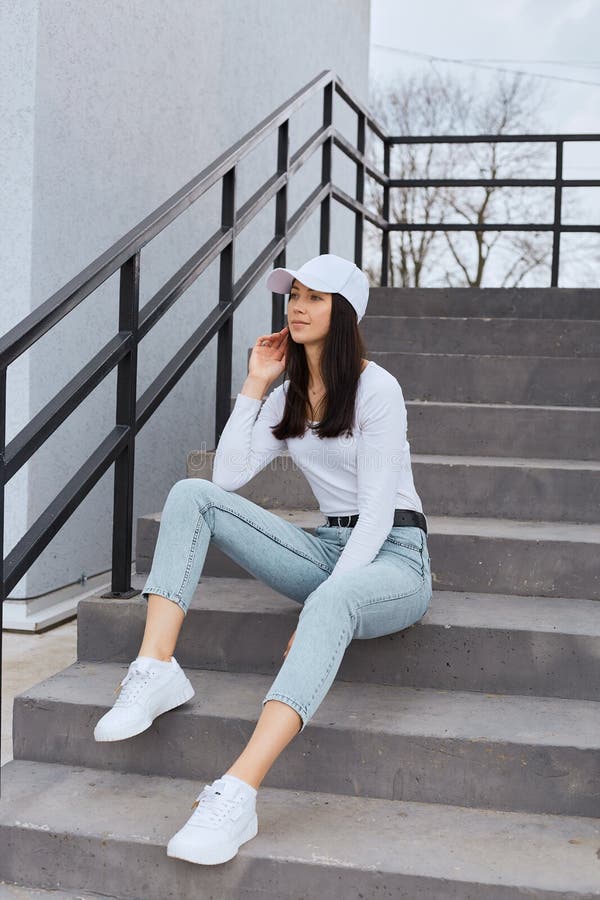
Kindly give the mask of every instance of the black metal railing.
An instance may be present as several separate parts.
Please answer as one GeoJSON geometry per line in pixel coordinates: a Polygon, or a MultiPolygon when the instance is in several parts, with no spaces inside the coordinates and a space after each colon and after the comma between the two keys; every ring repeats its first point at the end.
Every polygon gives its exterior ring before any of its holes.
{"type": "MultiPolygon", "coordinates": [[[[423,144],[481,143],[492,144],[507,142],[553,144],[555,149],[554,160],[554,177],[521,179],[513,178],[405,178],[390,178],[387,183],[388,189],[404,187],[552,187],[554,192],[554,217],[551,223],[495,223],[489,222],[443,223],[386,222],[386,232],[399,231],[509,231],[551,231],[553,236],[550,286],[558,286],[560,247],[560,237],[562,233],[575,232],[600,233],[600,224],[587,224],[579,225],[563,223],[561,219],[563,189],[578,187],[600,187],[600,179],[565,179],[563,175],[563,151],[565,142],[600,142],[600,134],[530,134],[418,136],[387,136],[386,141],[386,174],[389,173],[389,148],[394,145],[423,144]]],[[[385,219],[389,218],[389,198],[384,213],[385,219]]],[[[386,255],[386,273],[389,265],[389,255],[386,255]]]]}
{"type": "MultiPolygon", "coordinates": [[[[381,285],[388,285],[390,232],[402,228],[421,228],[418,223],[404,225],[389,223],[390,189],[407,183],[390,177],[390,146],[407,141],[499,140],[499,136],[406,138],[386,136],[368,111],[330,70],[324,70],[0,339],[0,532],[2,568],[1,625],[4,600],[111,465],[115,463],[113,509],[111,590],[105,597],[129,597],[137,593],[131,586],[135,437],[211,340],[217,334],[215,447],[230,413],[232,365],[232,329],[235,310],[270,267],[285,266],[287,244],[316,209],[320,208],[320,253],[329,252],[332,197],[355,214],[354,261],[362,268],[364,222],[368,221],[381,230],[381,285]],[[120,274],[118,331],[57,395],[6,445],[5,440],[7,368],[118,270],[120,274]],[[4,501],[6,484],[116,365],[118,370],[115,426],[4,559],[4,501]],[[140,309],[140,256],[142,248],[219,181],[221,185],[221,222],[211,236],[140,309]],[[138,344],[216,258],[220,260],[218,302],[140,397],[136,396],[138,344]],[[242,159],[277,129],[277,170],[238,210],[236,200],[236,168],[242,159]],[[238,279],[234,280],[235,239],[273,197],[275,201],[274,236],[238,279]],[[289,119],[299,108],[321,92],[323,107],[322,124],[293,155],[289,151],[289,119]],[[322,153],[321,180],[295,212],[288,216],[287,187],[289,180],[318,150],[322,153]],[[332,153],[334,144],[357,166],[355,198],[332,183],[332,153]],[[358,115],[356,144],[349,142],[333,124],[334,92],[358,115]],[[383,187],[383,216],[367,208],[363,201],[366,175],[383,187]],[[371,165],[366,156],[366,126],[383,144],[384,172],[371,165]]],[[[592,140],[600,135],[533,137],[557,142],[557,172],[554,180],[502,181],[511,184],[554,184],[556,196],[554,229],[557,267],[559,233],[569,230],[599,230],[594,227],[560,225],[560,191],[566,185],[596,185],[600,182],[575,182],[562,180],[562,144],[571,139],[592,140]]],[[[284,326],[284,296],[272,294],[272,331],[284,326]]],[[[485,180],[411,181],[412,186],[431,184],[490,184],[485,180]]],[[[529,228],[533,225],[444,226],[440,228],[529,228]]]]}
{"type": "MultiPolygon", "coordinates": [[[[230,413],[233,314],[268,267],[285,265],[286,245],[319,205],[321,214],[320,252],[328,252],[330,236],[330,198],[334,195],[356,213],[356,261],[361,264],[364,217],[384,228],[384,222],[331,183],[332,144],[336,144],[358,164],[357,192],[362,197],[365,171],[385,185],[386,177],[370,168],[363,157],[366,122],[383,141],[385,137],[367,111],[347,91],[331,71],[325,70],[276,110],[3,337],[0,341],[0,364],[3,427],[6,402],[6,368],[116,272],[120,272],[118,332],[6,447],[2,428],[2,481],[3,487],[114,367],[118,367],[116,424],[113,429],[3,561],[3,601],[109,466],[115,463],[112,596],[130,597],[131,546],[135,436],[216,333],[218,339],[215,430],[215,446],[230,413]],[[140,309],[139,298],[141,249],[220,180],[221,184],[221,223],[213,234],[140,309]],[[177,300],[218,256],[220,263],[218,303],[140,397],[136,397],[138,344],[177,300]],[[236,206],[236,165],[276,128],[278,133],[277,171],[237,210],[236,206]],[[234,247],[236,237],[275,196],[275,235],[241,276],[234,282],[234,247]],[[323,92],[323,119],[322,124],[292,156],[289,152],[289,122],[290,116],[318,92],[323,92]],[[287,182],[320,148],[322,152],[321,181],[292,216],[287,217],[287,182]],[[358,115],[357,150],[333,126],[333,95],[335,90],[358,115]]],[[[273,294],[272,329],[279,330],[284,325],[284,297],[273,294]]]]}

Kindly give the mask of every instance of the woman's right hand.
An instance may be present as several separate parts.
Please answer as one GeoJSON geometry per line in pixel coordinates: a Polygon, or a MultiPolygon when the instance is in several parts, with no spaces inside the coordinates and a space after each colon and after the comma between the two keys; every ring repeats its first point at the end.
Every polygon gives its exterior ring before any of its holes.
{"type": "Polygon", "coordinates": [[[270,382],[275,381],[286,368],[286,352],[289,333],[288,325],[284,327],[281,331],[269,334],[260,335],[256,341],[249,359],[248,375],[259,377],[270,382]]]}

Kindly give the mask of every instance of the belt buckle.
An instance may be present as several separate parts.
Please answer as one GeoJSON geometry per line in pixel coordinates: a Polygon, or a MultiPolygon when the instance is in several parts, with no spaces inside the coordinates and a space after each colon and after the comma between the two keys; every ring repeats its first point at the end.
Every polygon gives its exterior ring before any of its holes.
{"type": "Polygon", "coordinates": [[[347,516],[342,517],[338,517],[338,519],[348,518],[348,525],[345,526],[340,524],[340,527],[350,527],[351,514],[347,516]]]}

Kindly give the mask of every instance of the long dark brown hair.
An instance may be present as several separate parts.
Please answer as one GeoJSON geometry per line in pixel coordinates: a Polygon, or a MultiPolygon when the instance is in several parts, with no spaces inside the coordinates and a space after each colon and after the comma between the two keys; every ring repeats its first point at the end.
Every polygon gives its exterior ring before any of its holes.
{"type": "MultiPolygon", "coordinates": [[[[341,434],[352,435],[352,424],[354,413],[356,393],[366,348],[358,327],[356,311],[344,296],[334,292],[332,296],[330,327],[326,337],[320,363],[325,392],[320,408],[323,412],[319,423],[310,427],[320,437],[335,437],[341,434]]],[[[304,345],[293,341],[290,334],[286,350],[286,365],[283,375],[283,381],[289,379],[284,411],[281,421],[271,428],[272,434],[280,440],[304,435],[307,427],[306,409],[310,407],[308,396],[309,372],[304,345]]]]}

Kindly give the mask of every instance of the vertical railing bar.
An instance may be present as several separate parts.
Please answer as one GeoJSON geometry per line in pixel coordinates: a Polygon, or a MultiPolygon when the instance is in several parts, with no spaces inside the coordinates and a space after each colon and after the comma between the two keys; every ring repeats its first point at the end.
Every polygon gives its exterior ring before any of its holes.
{"type": "MultiPolygon", "coordinates": [[[[2,638],[3,632],[3,610],[6,597],[4,542],[6,475],[5,460],[6,438],[6,404],[7,382],[7,370],[4,366],[0,372],[0,486],[1,490],[0,497],[0,564],[1,568],[0,587],[0,709],[0,722],[2,713],[3,661],[2,648],[3,642],[2,638]]],[[[2,777],[0,768],[0,800],[2,796],[2,777]]]]}
{"type": "Polygon", "coordinates": [[[132,337],[129,351],[118,364],[116,410],[116,426],[128,426],[127,442],[115,460],[114,469],[112,559],[112,572],[111,591],[101,596],[111,598],[129,598],[137,593],[131,586],[134,485],[135,463],[137,377],[139,306],[140,272],[140,250],[121,265],[120,274],[119,307],[119,331],[129,331],[132,337]]]}
{"type": "MultiPolygon", "coordinates": [[[[355,218],[355,247],[354,254],[355,264],[362,269],[363,261],[364,214],[360,211],[357,211],[355,218]]],[[[364,160],[366,136],[366,118],[364,113],[359,113],[357,124],[357,150],[364,160]]],[[[365,163],[357,163],[356,178],[356,198],[359,203],[363,204],[364,200],[365,178],[365,163]]]]}
{"type": "Polygon", "coordinates": [[[553,240],[551,276],[551,286],[558,286],[559,263],[561,228],[561,219],[563,176],[563,140],[556,140],[555,182],[554,205],[553,240]]]}
{"type": "MultiPolygon", "coordinates": [[[[288,186],[287,182],[280,188],[276,195],[275,224],[275,235],[276,239],[283,238],[283,244],[281,252],[275,257],[273,268],[286,267],[287,239],[288,186]]],[[[289,173],[289,118],[278,127],[277,164],[277,174],[289,173]]],[[[271,326],[272,332],[280,331],[283,327],[285,318],[284,295],[272,293],[272,322],[271,326]]]]}
{"type": "MultiPolygon", "coordinates": [[[[321,202],[320,219],[320,254],[330,253],[331,199],[332,175],[332,154],[333,140],[331,136],[323,144],[322,153],[321,184],[329,184],[330,190],[321,202]]],[[[323,127],[331,126],[333,120],[333,103],[334,83],[332,79],[324,88],[323,95],[323,127]]]]}
{"type": "MultiPolygon", "coordinates": [[[[382,232],[381,243],[381,286],[388,286],[389,282],[390,258],[390,233],[389,229],[390,215],[390,187],[387,180],[383,187],[383,206],[382,215],[386,224],[382,232]]],[[[389,179],[390,171],[390,143],[387,139],[384,143],[384,159],[383,163],[384,173],[389,179]]]]}
{"type": "MultiPolygon", "coordinates": [[[[222,178],[221,215],[221,224],[224,229],[232,229],[232,239],[220,253],[219,294],[219,307],[225,307],[233,301],[234,287],[235,260],[236,180],[236,169],[234,165],[222,178]]],[[[219,329],[217,343],[216,399],[215,408],[215,448],[217,445],[231,411],[233,330],[233,315],[230,315],[219,329]]]]}

